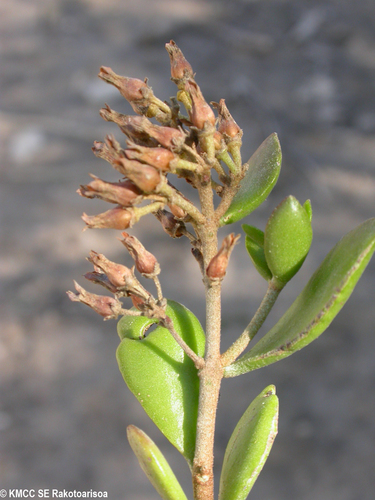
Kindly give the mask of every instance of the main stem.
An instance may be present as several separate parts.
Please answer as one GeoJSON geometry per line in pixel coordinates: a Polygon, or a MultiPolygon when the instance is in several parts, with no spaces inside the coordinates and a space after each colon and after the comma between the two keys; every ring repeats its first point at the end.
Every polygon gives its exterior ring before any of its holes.
{"type": "MultiPolygon", "coordinates": [[[[205,366],[199,371],[200,386],[197,427],[196,447],[193,468],[193,487],[195,500],[214,500],[214,476],[213,472],[214,454],[214,438],[217,406],[221,382],[223,375],[220,353],[221,311],[221,282],[211,280],[206,277],[204,278],[206,302],[206,339],[205,366]]],[[[199,188],[202,208],[206,221],[199,232],[201,238],[204,263],[204,269],[206,269],[210,261],[215,255],[217,251],[217,236],[218,224],[214,214],[213,195],[210,183],[199,188]]]]}

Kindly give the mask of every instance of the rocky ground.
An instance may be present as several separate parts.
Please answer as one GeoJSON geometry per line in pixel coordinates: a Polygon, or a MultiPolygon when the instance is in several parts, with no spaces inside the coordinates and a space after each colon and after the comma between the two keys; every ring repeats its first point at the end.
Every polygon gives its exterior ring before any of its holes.
{"type": "MultiPolygon", "coordinates": [[[[282,295],[267,325],[272,325],[296,296],[326,253],[344,233],[375,213],[375,3],[371,1],[247,0],[226,1],[178,0],[2,0],[0,7],[1,104],[0,225],[0,322],[0,423],[1,451],[0,488],[51,488],[107,491],[111,500],[150,500],[157,497],[134,459],[125,438],[126,426],[132,422],[143,429],[162,447],[188,492],[190,479],[184,460],[167,444],[124,385],[113,357],[118,343],[114,322],[102,322],[92,311],[68,301],[65,291],[91,267],[84,259],[92,248],[110,258],[130,264],[112,231],[82,231],[81,212],[99,213],[104,205],[79,198],[75,192],[91,172],[110,180],[117,177],[89,151],[93,141],[116,129],[101,120],[97,112],[105,101],[121,113],[131,110],[114,89],[96,78],[100,64],[112,67],[118,73],[148,79],[156,94],[165,100],[175,93],[163,44],[174,38],[190,61],[208,101],[223,98],[244,132],[244,154],[246,158],[270,132],[278,132],[285,157],[280,181],[268,200],[247,222],[263,227],[273,207],[289,194],[312,201],[315,239],[304,267],[282,295]]],[[[275,383],[281,400],[280,432],[266,466],[252,493],[253,500],[372,500],[374,496],[375,432],[375,337],[375,266],[372,262],[346,307],[325,334],[307,349],[274,366],[224,383],[219,408],[216,453],[218,469],[232,428],[250,401],[268,384],[275,383]]],[[[151,217],[132,230],[161,261],[164,294],[184,303],[203,320],[203,295],[199,276],[186,242],[169,240],[151,217]]],[[[224,346],[228,346],[243,329],[265,290],[265,284],[251,267],[242,244],[236,247],[224,288],[224,346]]]]}

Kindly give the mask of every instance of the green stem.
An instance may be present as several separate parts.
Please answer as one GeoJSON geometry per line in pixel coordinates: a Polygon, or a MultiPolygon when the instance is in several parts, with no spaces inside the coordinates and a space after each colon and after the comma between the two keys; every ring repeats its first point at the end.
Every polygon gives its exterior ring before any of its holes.
{"type": "Polygon", "coordinates": [[[254,337],[261,327],[275,303],[281,290],[280,288],[276,286],[273,280],[270,280],[266,294],[254,316],[242,334],[222,356],[222,365],[225,367],[234,362],[243,352],[254,337]]]}

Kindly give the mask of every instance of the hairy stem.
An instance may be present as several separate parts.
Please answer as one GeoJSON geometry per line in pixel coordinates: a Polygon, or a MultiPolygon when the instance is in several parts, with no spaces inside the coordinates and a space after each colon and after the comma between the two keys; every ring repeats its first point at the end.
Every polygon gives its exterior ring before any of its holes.
{"type": "Polygon", "coordinates": [[[236,360],[243,352],[259,330],[264,322],[276,301],[281,290],[280,288],[276,286],[273,280],[270,280],[266,294],[254,316],[242,334],[221,357],[223,366],[226,367],[236,360]]]}
{"type": "MultiPolygon", "coordinates": [[[[223,374],[220,352],[221,308],[221,281],[214,282],[206,277],[204,278],[206,301],[206,340],[205,365],[199,373],[200,383],[196,446],[193,468],[193,481],[194,499],[199,500],[214,500],[214,481],[213,470],[214,454],[213,454],[216,413],[220,387],[223,374]]],[[[217,233],[218,227],[214,217],[213,194],[210,181],[204,185],[200,185],[198,189],[200,195],[202,210],[206,220],[204,226],[199,228],[199,235],[201,240],[204,263],[204,269],[206,269],[210,261],[215,255],[217,251],[217,233]]]]}

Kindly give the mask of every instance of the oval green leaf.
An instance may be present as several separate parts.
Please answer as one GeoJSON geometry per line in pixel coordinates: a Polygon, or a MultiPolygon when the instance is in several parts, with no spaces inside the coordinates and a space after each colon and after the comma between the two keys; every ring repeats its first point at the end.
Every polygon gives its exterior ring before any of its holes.
{"type": "Polygon", "coordinates": [[[264,232],[250,225],[244,224],[241,226],[246,234],[245,243],[246,248],[251,259],[256,269],[263,278],[268,281],[272,279],[272,274],[270,270],[266,261],[264,250],[264,232]]]}
{"type": "Polygon", "coordinates": [[[375,249],[375,218],[368,220],[344,236],[328,254],[320,266],[315,272],[304,289],[289,309],[273,328],[247,353],[225,369],[225,377],[233,377],[273,363],[286,357],[306,346],[324,332],[341,309],[349,297],[372,256],[375,249]]]}
{"type": "Polygon", "coordinates": [[[275,280],[281,288],[295,275],[302,265],[307,255],[311,245],[312,239],[312,231],[310,218],[308,213],[304,207],[292,196],[287,196],[276,208],[271,215],[268,221],[265,229],[264,246],[265,257],[269,268],[275,280]]]}
{"type": "Polygon", "coordinates": [[[264,389],[250,405],[239,421],[229,441],[225,454],[220,481],[219,500],[245,500],[263,467],[267,459],[277,434],[278,422],[278,412],[279,408],[278,399],[275,393],[275,387],[271,385],[264,389]]]}
{"type": "Polygon", "coordinates": [[[141,467],[152,484],[163,500],[188,500],[182,489],[176,477],[164,456],[154,442],[140,429],[133,425],[127,426],[127,435],[129,443],[138,460],[141,467]]]}
{"type": "MultiPolygon", "coordinates": [[[[121,340],[116,354],[119,367],[125,381],[131,391],[141,404],[146,412],[167,438],[184,456],[191,466],[194,456],[199,389],[199,381],[197,371],[192,361],[183,351],[166,328],[158,326],[144,337],[147,329],[156,322],[144,317],[125,316],[118,322],[118,330],[121,340]]],[[[203,329],[194,314],[182,305],[173,301],[168,301],[167,314],[172,320],[175,330],[189,346],[200,356],[204,356],[205,338],[203,329]]]]}
{"type": "Polygon", "coordinates": [[[282,155],[279,141],[276,132],[267,137],[251,157],[248,163],[248,169],[244,177],[241,182],[240,187],[227,211],[220,221],[220,226],[233,223],[243,218],[248,215],[258,207],[267,197],[276,183],[280,172],[282,155]]]}

